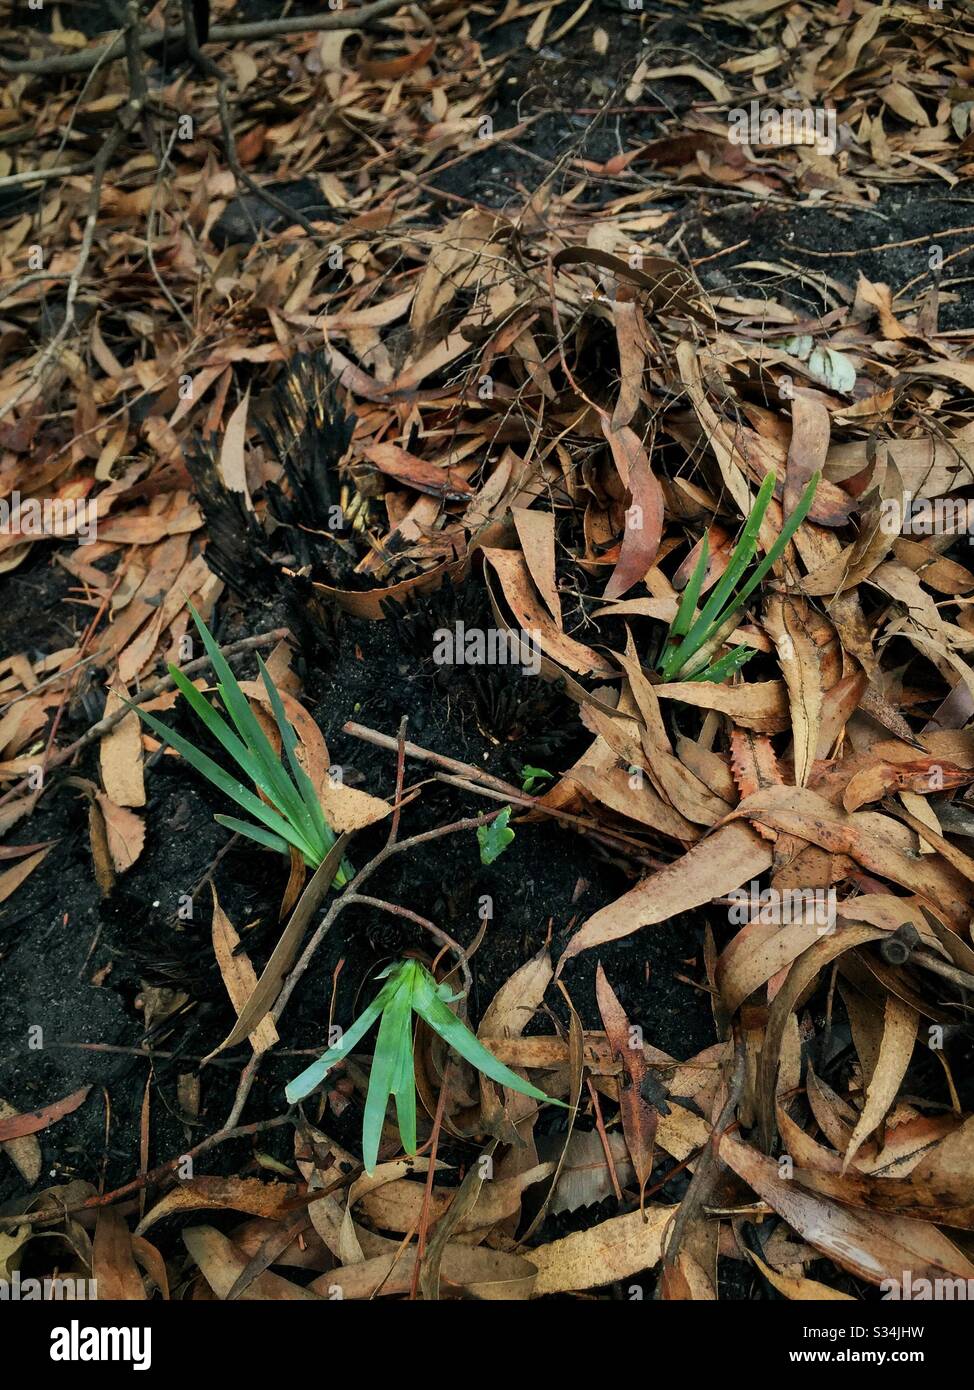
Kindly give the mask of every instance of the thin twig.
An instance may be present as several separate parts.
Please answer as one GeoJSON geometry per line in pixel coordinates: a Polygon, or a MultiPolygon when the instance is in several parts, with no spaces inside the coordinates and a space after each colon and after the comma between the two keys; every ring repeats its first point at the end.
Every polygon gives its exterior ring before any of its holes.
{"type": "Polygon", "coordinates": [[[400,905],[369,896],[354,894],[353,901],[360,905],[370,906],[397,916],[403,917],[422,927],[438,941],[441,947],[449,950],[456,956],[464,979],[465,990],[468,994],[472,987],[473,981],[466,951],[451,936],[427,919],[400,905]]]}
{"type": "Polygon", "coordinates": [[[104,1208],[155,1185],[183,1164],[187,1159],[193,1159],[232,1139],[251,1137],[259,1133],[292,1122],[290,1113],[239,1127],[223,1129],[203,1140],[197,1145],[114,1190],[91,1197],[82,1202],[62,1207],[49,1207],[12,1216],[0,1216],[0,1225],[37,1224],[61,1220],[66,1216],[104,1208]]]}
{"type": "MultiPolygon", "coordinates": [[[[652,869],[663,868],[664,862],[646,853],[645,847],[640,841],[624,832],[597,824],[594,820],[550,806],[541,799],[525,794],[517,787],[474,766],[424,748],[405,740],[402,745],[405,756],[443,769],[446,775],[438,775],[437,779],[479,795],[492,794],[494,799],[503,799],[576,827],[618,853],[623,845],[630,857],[652,869]]],[[[399,752],[399,740],[349,720],[342,728],[342,732],[378,747],[399,752]]]]}
{"type": "MultiPolygon", "coordinates": [[[[0,190],[51,181],[90,172],[92,165],[92,161],[83,161],[73,165],[67,165],[41,170],[31,170],[0,177],[0,190]]],[[[45,275],[40,275],[35,278],[58,278],[45,275]]]]}
{"type": "MultiPolygon", "coordinates": [[[[318,948],[345,908],[356,903],[374,903],[378,901],[366,897],[357,891],[388,858],[450,835],[478,829],[496,818],[500,811],[458,821],[420,833],[408,839],[387,844],[365,865],[360,869],[343,893],[334,899],[318,927],[284,981],[270,1014],[274,1022],[278,1023],[297,985],[307,970],[318,948]]],[[[241,1075],[226,1128],[239,1119],[260,1066],[260,1055],[254,1053],[241,1075]]],[[[444,934],[439,933],[442,940],[455,950],[469,978],[466,956],[460,947],[444,934]]],[[[383,908],[396,911],[392,905],[382,902],[383,908]]],[[[414,916],[405,909],[399,909],[403,915],[414,916]]],[[[433,925],[418,919],[428,929],[433,925]]]]}
{"type": "MultiPolygon", "coordinates": [[[[292,223],[297,223],[311,238],[321,235],[303,213],[290,207],[275,194],[264,188],[244,169],[239,160],[227,96],[227,77],[213,60],[203,53],[199,44],[191,0],[181,0],[184,20],[184,35],[190,57],[197,69],[215,82],[217,106],[227,161],[238,187],[243,186],[255,197],[292,223]]],[[[259,234],[259,230],[245,202],[243,206],[255,239],[259,234]]]]}
{"type": "MultiPolygon", "coordinates": [[[[209,42],[215,44],[242,42],[285,35],[341,29],[352,30],[362,28],[401,7],[402,0],[376,0],[371,4],[355,9],[344,8],[329,13],[229,25],[215,25],[210,29],[209,42]]],[[[21,73],[48,76],[85,72],[101,63],[119,60],[126,56],[125,39],[121,35],[112,42],[71,54],[46,58],[15,61],[0,59],[0,72],[16,75],[21,73]]],[[[172,45],[186,38],[185,28],[175,27],[161,31],[145,32],[139,36],[138,46],[143,53],[165,45],[172,45]]]]}
{"type": "Polygon", "coordinates": [[[401,720],[397,742],[397,758],[396,781],[393,816],[389,837],[389,843],[393,843],[397,840],[402,804],[405,767],[405,733],[408,721],[408,716],[404,715],[401,720]]]}
{"type": "Polygon", "coordinates": [[[733,1068],[728,1081],[728,1093],[721,1111],[712,1128],[710,1139],[700,1155],[692,1178],[671,1225],[666,1239],[656,1297],[661,1296],[666,1271],[674,1266],[691,1223],[703,1207],[718,1170],[717,1154],[722,1136],[731,1124],[741,1096],[745,1078],[745,1050],[742,1037],[737,1038],[733,1060],[733,1068]]]}

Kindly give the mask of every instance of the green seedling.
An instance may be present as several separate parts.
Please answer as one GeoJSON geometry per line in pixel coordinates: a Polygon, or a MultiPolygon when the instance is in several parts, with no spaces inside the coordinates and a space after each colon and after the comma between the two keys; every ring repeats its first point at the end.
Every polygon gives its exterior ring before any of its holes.
{"type": "Polygon", "coordinates": [[[494,820],[477,828],[477,836],[482,864],[489,866],[502,854],[515,838],[515,833],[508,825],[511,813],[511,806],[506,806],[494,820]]]}
{"type": "MultiPolygon", "coordinates": [[[[195,608],[189,607],[218,680],[217,690],[233,725],[218,713],[183,673],[170,663],[168,668],[171,678],[205,727],[213,735],[261,795],[255,793],[196,746],[142,707],[131,705],[150,728],[180,753],[183,758],[259,823],[217,814],[217,822],[261,845],[287,855],[295,848],[308,866],[317,869],[337,839],[326,820],[314,786],[297,757],[298,739],[286,716],[281,697],[260,657],[259,668],[281,738],[287,766],[271,745],[219,647],[195,608]]],[[[333,883],[342,888],[354,874],[347,860],[343,862],[333,883]]]]}
{"type": "Polygon", "coordinates": [[[517,1075],[497,1059],[447,1006],[457,998],[445,983],[439,984],[425,967],[413,959],[390,965],[376,977],[386,980],[375,999],[344,1033],[339,1044],[329,1049],[286,1087],[287,1102],[294,1104],[308,1096],[325,1078],[334,1065],[346,1057],[376,1021],[380,1020],[368,1085],[363,1124],[363,1156],[366,1169],[371,1174],[376,1166],[381,1135],[390,1096],[395,1097],[399,1133],[406,1154],[416,1154],[416,1098],[413,1059],[413,1014],[420,1018],[466,1061],[493,1081],[542,1102],[564,1105],[517,1075]]]}
{"type": "Polygon", "coordinates": [[[521,769],[522,784],[521,789],[525,794],[530,794],[538,783],[547,780],[553,780],[553,775],[546,770],[528,765],[524,765],[521,769]]]}
{"type": "Polygon", "coordinates": [[[788,518],[770,549],[745,581],[742,577],[756,555],[760,529],[774,490],[775,475],[769,472],[765,477],[726,570],[699,612],[697,606],[709,561],[708,542],[705,533],[699,559],[684,590],[677,612],[669,631],[658,666],[664,681],[682,680],[721,681],[741,668],[754,653],[751,648],[741,647],[711,663],[712,657],[737,625],[740,612],[750,595],[776,562],[809,512],[820,478],[818,471],[810,479],[797,505],[788,518]]]}

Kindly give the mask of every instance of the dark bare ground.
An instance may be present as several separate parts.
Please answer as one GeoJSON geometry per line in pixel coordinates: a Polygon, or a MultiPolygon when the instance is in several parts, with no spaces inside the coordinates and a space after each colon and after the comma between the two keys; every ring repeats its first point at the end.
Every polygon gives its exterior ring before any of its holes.
{"type": "MultiPolygon", "coordinates": [[[[195,1130],[181,1120],[176,1081],[230,1029],[233,1015],[211,953],[209,889],[196,895],[192,921],[179,921],[178,909],[227,840],[211,816],[224,807],[206,783],[165,757],[148,778],[147,849],[107,902],[100,901],[92,873],[84,798],[57,776],[28,826],[32,840],[58,836],[58,844],[0,920],[5,996],[0,1094],[15,1094],[22,1109],[46,1103],[87,1084],[94,1088],[87,1104],[44,1133],[45,1167],[53,1178],[80,1177],[110,1188],[131,1178],[138,1167],[140,1113],[149,1064],[143,1057],[83,1049],[85,1042],[130,1049],[143,1045],[143,1019],[136,1002],[144,985],[170,987],[188,996],[185,1011],[152,1044],[177,1056],[155,1060],[149,1166],[172,1157],[220,1126],[229,1109],[242,1057],[235,1054],[202,1072],[202,1107],[195,1130]],[[39,1024],[45,1046],[34,1050],[26,1039],[39,1024]]],[[[553,950],[561,950],[570,928],[625,890],[627,879],[596,846],[570,831],[546,823],[519,828],[513,847],[490,869],[480,863],[476,838],[470,831],[391,861],[373,880],[369,892],[427,916],[465,945],[479,930],[478,905],[484,894],[492,898],[494,918],[474,962],[475,987],[469,1011],[475,1021],[503,982],[553,934],[553,950]]],[[[397,646],[395,627],[347,620],[334,661],[306,650],[307,699],[348,782],[387,797],[395,790],[395,756],[340,733],[348,718],[393,735],[405,713],[411,740],[515,781],[532,743],[497,743],[480,728],[474,700],[462,681],[445,694],[436,690],[431,662],[397,646]]],[[[632,1022],[642,1024],[647,1040],[683,1059],[715,1039],[707,994],[687,981],[703,979],[701,949],[704,918],[685,917],[600,952],[600,959],[632,1022]]],[[[334,968],[343,960],[336,1021],[348,1024],[374,972],[405,948],[429,948],[419,927],[354,908],[342,917],[302,983],[282,1026],[282,1047],[324,1047],[334,968]]],[[[238,927],[259,971],[273,943],[287,868],[274,856],[245,847],[231,850],[215,873],[221,904],[238,927]]],[[[403,816],[405,836],[489,808],[446,786],[431,784],[403,816]]],[[[199,1165],[204,1172],[249,1171],[255,1147],[288,1164],[290,1132],[279,1130],[211,1153],[199,1165]]],[[[305,1062],[274,1053],[266,1061],[243,1119],[259,1119],[282,1111],[284,1084],[305,1062]]],[[[43,561],[21,577],[40,644],[63,572],[43,561]]],[[[600,1027],[593,989],[596,960],[584,956],[567,972],[567,984],[586,1027],[600,1027]]],[[[354,1149],[361,1113],[355,1104],[342,1117],[326,1116],[330,1132],[354,1149]]],[[[385,827],[356,838],[352,857],[361,865],[384,840],[385,827]]],[[[225,639],[275,624],[236,612],[226,626],[225,639]]],[[[578,720],[575,737],[552,767],[565,766],[585,744],[578,720]]],[[[430,766],[409,761],[406,786],[429,777],[430,766]]],[[[18,1184],[6,1170],[0,1200],[13,1196],[18,1184]]],[[[564,1217],[541,1230],[539,1240],[566,1227],[564,1217]]],[[[84,730],[84,719],[64,730],[65,738],[84,730]]],[[[550,1031],[550,1021],[539,1015],[533,1030],[550,1031]]],[[[555,1000],[552,1012],[567,1024],[565,1009],[555,1000]]],[[[96,770],[92,752],[77,771],[96,770]]],[[[459,1149],[452,1156],[461,1163],[476,1151],[459,1149]]]]}
{"type": "MultiPolygon", "coordinates": [[[[6,1005],[0,1024],[0,1091],[26,1110],[90,1084],[90,1101],[41,1135],[46,1171],[54,1180],[80,1176],[107,1189],[133,1178],[139,1167],[140,1115],[150,1064],[129,1052],[90,1051],[80,1044],[137,1049],[145,1037],[138,998],[145,986],[168,986],[187,995],[184,1013],[153,1042],[164,1053],[154,1061],[149,1166],[172,1157],[220,1127],[229,1109],[243,1055],[235,1052],[203,1072],[201,1114],[188,1126],[180,1112],[176,1083],[227,1032],[233,1016],[209,946],[209,889],[196,896],[192,921],[177,920],[178,901],[204,876],[227,840],[212,814],[226,808],[208,785],[166,757],[149,775],[146,852],[107,902],[101,902],[91,869],[85,800],[57,774],[34,816],[11,836],[15,843],[59,838],[48,859],[0,914],[0,960],[6,1005]],[[44,1047],[28,1046],[28,1029],[42,1027],[44,1047]]],[[[675,208],[686,254],[700,258],[747,238],[748,246],[699,270],[706,288],[766,292],[806,312],[821,312],[823,301],[801,272],[824,270],[853,290],[859,272],[897,288],[926,270],[928,245],[874,249],[967,223],[971,204],[965,190],[930,181],[887,186],[874,210],[764,206],[723,193],[663,188],[656,207],[675,208]],[[738,261],[791,260],[795,278],[761,282],[738,261]]],[[[492,896],[495,918],[475,959],[471,1018],[476,1021],[500,984],[552,934],[556,953],[572,927],[621,893],[629,880],[592,842],[552,824],[531,824],[492,869],[481,866],[473,834],[457,836],[385,867],[370,891],[428,916],[466,945],[476,936],[480,895],[492,896]]],[[[447,215],[458,210],[450,195],[512,207],[551,173],[565,152],[602,160],[659,131],[652,115],[592,119],[580,111],[600,105],[646,51],[646,32],[606,0],[597,1],[586,20],[552,54],[527,54],[515,25],[492,36],[486,51],[510,54],[497,90],[496,127],[546,111],[518,140],[523,149],[489,150],[433,178],[447,215]],[[590,34],[599,23],[613,32],[612,71],[593,57],[590,34]]],[[[393,735],[405,713],[411,740],[515,781],[538,726],[520,744],[496,743],[481,729],[470,689],[436,690],[427,662],[398,645],[390,625],[344,621],[337,655],[304,650],[307,700],[349,782],[386,797],[394,790],[394,757],[341,733],[348,718],[393,735]]],[[[707,993],[684,980],[702,981],[703,915],[672,920],[601,950],[600,959],[632,1022],[642,1024],[647,1040],[683,1059],[715,1038],[707,993]]],[[[425,945],[417,928],[350,911],[318,954],[281,1026],[283,1049],[324,1045],[334,969],[342,961],[336,1021],[348,1023],[357,997],[377,967],[404,948],[425,945]]],[[[5,580],[4,647],[32,651],[70,645],[85,613],[64,604],[70,577],[38,546],[23,569],[5,580]]],[[[215,872],[221,903],[239,930],[259,971],[273,942],[286,867],[247,846],[230,850],[215,872]]],[[[741,30],[707,30],[681,12],[648,33],[663,62],[688,45],[713,61],[746,45],[741,30]]],[[[259,1172],[258,1153],[291,1163],[290,1130],[280,1129],[209,1153],[200,1166],[206,1172],[259,1172]]],[[[404,814],[405,835],[489,807],[432,783],[404,814]]],[[[268,1057],[243,1118],[256,1119],[281,1113],[284,1084],[304,1063],[279,1052],[268,1057]]],[[[600,1026],[593,993],[594,957],[573,960],[565,980],[586,1027],[600,1026]]],[[[275,626],[278,616],[255,610],[226,616],[223,640],[275,626]]],[[[966,282],[946,288],[942,322],[952,327],[971,323],[966,282]]],[[[602,1219],[608,1212],[593,1209],[545,1223],[538,1240],[602,1219]]],[[[326,1126],[353,1149],[361,1110],[355,1104],[326,1126]]],[[[679,111],[700,94],[684,83],[658,83],[662,101],[679,111]]],[[[74,738],[99,716],[79,703],[68,712],[59,737],[74,738]]],[[[751,1275],[731,1268],[721,1296],[754,1297],[751,1275]]],[[[583,747],[582,730],[577,726],[548,767],[556,772],[583,747]]],[[[361,864],[382,841],[383,828],[358,837],[352,855],[361,864]]],[[[15,1173],[0,1167],[0,1205],[20,1190],[15,1173]]],[[[605,201],[633,187],[622,177],[601,186],[605,201]]],[[[407,786],[429,776],[429,767],[408,763],[407,786]]],[[[91,776],[96,758],[90,750],[76,771],[91,776]]],[[[676,1200],[683,1192],[681,1176],[662,1195],[676,1200]]],[[[178,1224],[169,1221],[160,1240],[175,1240],[178,1224]]],[[[475,1150],[444,1151],[461,1164],[475,1150]]],[[[954,237],[944,247],[958,251],[970,238],[954,237]]],[[[564,1023],[564,1006],[554,998],[551,1010],[564,1023]]],[[[541,1015],[531,1026],[547,1032],[551,1023],[541,1015]]],[[[295,202],[314,215],[301,189],[295,202]]],[[[267,8],[248,4],[247,19],[267,8]]]]}

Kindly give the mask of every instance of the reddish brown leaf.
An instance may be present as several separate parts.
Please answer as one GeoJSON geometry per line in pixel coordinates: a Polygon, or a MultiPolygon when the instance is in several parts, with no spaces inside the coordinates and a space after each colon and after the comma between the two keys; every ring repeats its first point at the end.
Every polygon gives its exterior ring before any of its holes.
{"type": "Polygon", "coordinates": [[[38,1132],[78,1109],[84,1102],[92,1087],[86,1086],[62,1099],[35,1110],[0,1119],[0,1142],[17,1138],[38,1132]]]}
{"type": "Polygon", "coordinates": [[[619,1100],[624,1132],[639,1186],[640,1207],[643,1211],[644,1191],[652,1171],[654,1147],[658,1116],[657,1110],[647,1101],[644,1091],[647,1075],[647,1066],[642,1049],[641,1030],[633,1029],[599,962],[596,974],[596,999],[613,1055],[622,1064],[623,1072],[619,1080],[619,1100]]]}

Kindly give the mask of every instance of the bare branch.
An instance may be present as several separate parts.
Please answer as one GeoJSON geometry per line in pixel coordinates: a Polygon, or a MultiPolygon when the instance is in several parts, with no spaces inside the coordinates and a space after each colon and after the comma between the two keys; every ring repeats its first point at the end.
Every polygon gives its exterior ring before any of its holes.
{"type": "MultiPolygon", "coordinates": [[[[376,0],[371,4],[355,9],[344,8],[324,14],[230,25],[213,25],[209,35],[209,42],[218,44],[261,39],[283,35],[343,29],[351,30],[363,28],[387,14],[401,8],[403,0],[376,0]]],[[[26,74],[41,75],[45,77],[85,72],[101,63],[126,58],[125,35],[121,35],[112,42],[71,54],[41,59],[14,61],[0,59],[0,71],[9,75],[26,74]]],[[[184,27],[139,35],[138,47],[144,52],[187,38],[184,27]]]]}

